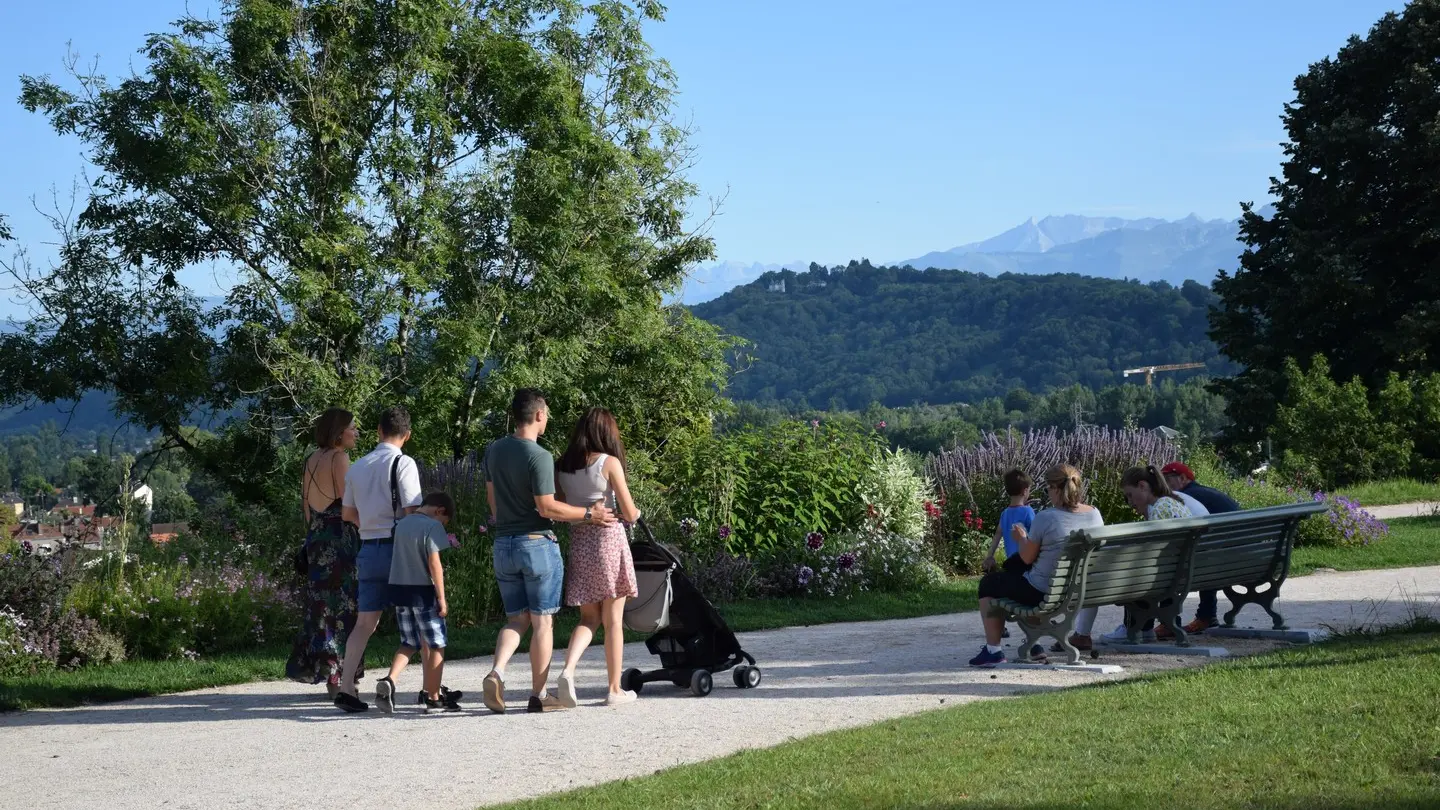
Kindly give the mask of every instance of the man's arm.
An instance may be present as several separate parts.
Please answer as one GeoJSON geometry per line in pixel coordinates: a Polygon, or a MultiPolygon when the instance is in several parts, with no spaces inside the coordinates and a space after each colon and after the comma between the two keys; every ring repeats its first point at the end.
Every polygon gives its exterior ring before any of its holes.
{"type": "Polygon", "coordinates": [[[492,520],[498,519],[497,514],[494,484],[490,481],[486,481],[486,493],[490,516],[492,520]]]}
{"type": "Polygon", "coordinates": [[[440,617],[445,618],[448,613],[448,607],[445,592],[443,569],[438,550],[429,552],[428,557],[428,567],[431,579],[436,592],[440,617]]]}
{"type": "Polygon", "coordinates": [[[421,505],[423,498],[423,494],[420,482],[417,464],[413,458],[404,456],[397,472],[397,487],[404,516],[415,513],[421,505]]]}
{"type": "MultiPolygon", "coordinates": [[[[551,520],[573,523],[585,522],[586,508],[567,504],[557,500],[553,494],[534,496],[537,511],[541,516],[551,520]]],[[[590,507],[591,513],[590,523],[597,525],[611,525],[616,521],[613,514],[601,501],[590,507]]]]}

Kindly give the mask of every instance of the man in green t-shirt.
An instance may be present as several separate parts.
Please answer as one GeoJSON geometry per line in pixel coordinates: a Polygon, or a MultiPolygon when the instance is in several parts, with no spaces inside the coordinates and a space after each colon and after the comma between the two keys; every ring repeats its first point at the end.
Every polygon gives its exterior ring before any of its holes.
{"type": "Polygon", "coordinates": [[[560,610],[564,565],[552,527],[552,520],[611,525],[615,516],[601,503],[583,508],[562,503],[555,498],[554,457],[537,442],[548,426],[549,409],[541,392],[523,388],[512,398],[511,413],[516,425],[514,434],[491,443],[481,463],[494,524],[494,570],[508,620],[497,640],[494,666],[483,682],[483,702],[493,713],[505,712],[504,670],[528,629],[535,629],[530,645],[532,690],[527,707],[528,712],[548,712],[564,707],[546,688],[553,649],[553,615],[560,610]]]}

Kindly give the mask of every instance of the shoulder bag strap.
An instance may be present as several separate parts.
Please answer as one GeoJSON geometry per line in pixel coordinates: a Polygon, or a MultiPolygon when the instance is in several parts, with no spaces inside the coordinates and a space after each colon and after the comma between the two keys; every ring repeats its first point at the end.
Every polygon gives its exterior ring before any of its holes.
{"type": "MultiPolygon", "coordinates": [[[[393,460],[390,472],[390,488],[392,503],[392,515],[397,522],[401,516],[401,500],[399,492],[398,479],[398,468],[403,455],[399,455],[393,460]]],[[[394,526],[392,522],[391,536],[393,540],[394,534],[394,526]]]]}

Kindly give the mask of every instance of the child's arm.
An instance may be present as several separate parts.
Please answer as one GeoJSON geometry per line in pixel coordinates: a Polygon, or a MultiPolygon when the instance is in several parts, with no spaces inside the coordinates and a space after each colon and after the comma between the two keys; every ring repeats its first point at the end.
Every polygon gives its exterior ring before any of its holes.
{"type": "Polygon", "coordinates": [[[445,592],[443,570],[440,560],[439,551],[431,551],[428,555],[428,568],[436,592],[439,609],[439,617],[444,618],[448,613],[448,607],[445,592]]]}
{"type": "Polygon", "coordinates": [[[995,564],[995,556],[1001,540],[1001,528],[997,527],[986,557],[982,564],[982,570],[988,571],[994,568],[995,564]]]}

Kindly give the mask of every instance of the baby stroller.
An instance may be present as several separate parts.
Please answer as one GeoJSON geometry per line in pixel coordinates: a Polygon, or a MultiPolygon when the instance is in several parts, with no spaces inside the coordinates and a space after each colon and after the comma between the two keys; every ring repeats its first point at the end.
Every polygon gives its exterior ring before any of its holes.
{"type": "Polygon", "coordinates": [[[759,686],[762,675],[753,658],[741,648],[737,638],[714,607],[699,591],[686,575],[677,556],[656,541],[649,527],[642,520],[636,523],[645,536],[631,545],[639,595],[627,603],[624,610],[624,626],[631,631],[649,634],[646,644],[648,650],[659,657],[663,668],[647,672],[632,668],[622,673],[621,688],[639,693],[647,682],[668,681],[701,697],[708,695],[713,687],[713,674],[733,669],[733,681],[738,688],[747,689],[759,686]]]}

